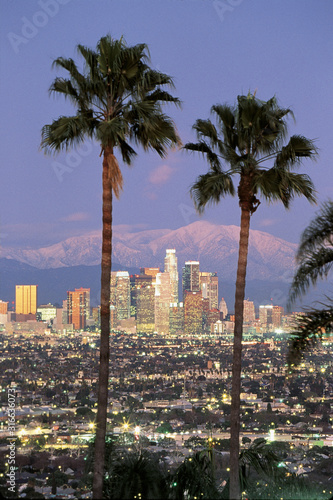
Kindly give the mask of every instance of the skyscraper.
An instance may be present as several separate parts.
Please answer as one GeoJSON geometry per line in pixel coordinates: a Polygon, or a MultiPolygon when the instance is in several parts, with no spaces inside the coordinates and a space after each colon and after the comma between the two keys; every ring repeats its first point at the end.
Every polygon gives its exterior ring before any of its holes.
{"type": "Polygon", "coordinates": [[[183,270],[182,282],[183,294],[183,300],[185,297],[185,291],[192,292],[197,292],[200,290],[199,267],[199,261],[186,261],[183,270]]]}
{"type": "Polygon", "coordinates": [[[216,272],[199,272],[200,288],[202,292],[202,297],[209,299],[209,309],[218,309],[218,278],[216,272]]]}
{"type": "Polygon", "coordinates": [[[144,286],[144,285],[137,289],[136,302],[136,324],[137,332],[148,333],[153,333],[155,328],[155,289],[151,284],[144,286]]]}
{"type": "Polygon", "coordinates": [[[8,302],[3,302],[5,301],[0,300],[0,314],[7,314],[8,310],[8,302]]]}
{"type": "Polygon", "coordinates": [[[267,327],[272,324],[273,314],[273,305],[260,305],[259,308],[259,320],[261,324],[262,327],[267,327]]]}
{"type": "MultiPolygon", "coordinates": [[[[152,287],[153,277],[149,275],[143,274],[136,274],[130,276],[130,315],[136,319],[137,319],[137,301],[138,295],[141,289],[148,286],[152,287]]],[[[153,307],[154,309],[154,304],[153,307]]]]}
{"type": "Polygon", "coordinates": [[[84,329],[86,326],[86,322],[90,315],[90,288],[82,288],[78,289],[75,289],[75,291],[67,291],[67,324],[73,324],[74,329],[84,329]]]}
{"type": "Polygon", "coordinates": [[[116,274],[116,291],[115,303],[117,320],[120,321],[124,319],[128,319],[130,316],[130,277],[128,271],[118,271],[116,274]]]}
{"type": "Polygon", "coordinates": [[[36,314],[37,308],[37,285],[16,285],[15,292],[15,310],[16,314],[36,314]]]}
{"type": "Polygon", "coordinates": [[[170,274],[171,294],[171,303],[178,303],[178,275],[177,264],[176,249],[166,249],[166,256],[164,262],[164,271],[170,274]]]}
{"type": "Polygon", "coordinates": [[[169,316],[170,320],[170,326],[169,330],[170,334],[183,333],[184,331],[184,310],[183,303],[181,302],[179,303],[171,303],[170,306],[169,316]]]}
{"type": "Polygon", "coordinates": [[[222,298],[219,304],[219,309],[220,311],[223,315],[223,319],[226,319],[226,317],[228,313],[228,308],[226,302],[224,298],[222,298]]]}
{"type": "Polygon", "coordinates": [[[282,317],[284,314],[284,308],[280,306],[273,306],[272,317],[272,323],[275,328],[280,327],[282,323],[282,317]]]}
{"type": "Polygon", "coordinates": [[[171,300],[171,290],[170,273],[165,272],[163,273],[158,273],[156,276],[155,301],[155,330],[159,333],[169,333],[169,312],[171,300]]]}
{"type": "Polygon", "coordinates": [[[255,321],[255,307],[253,301],[248,300],[244,300],[243,305],[244,303],[243,322],[246,323],[250,323],[255,321]]]}
{"type": "Polygon", "coordinates": [[[184,329],[186,334],[198,334],[202,333],[203,304],[202,294],[201,291],[193,292],[189,291],[185,291],[184,310],[184,329]]]}

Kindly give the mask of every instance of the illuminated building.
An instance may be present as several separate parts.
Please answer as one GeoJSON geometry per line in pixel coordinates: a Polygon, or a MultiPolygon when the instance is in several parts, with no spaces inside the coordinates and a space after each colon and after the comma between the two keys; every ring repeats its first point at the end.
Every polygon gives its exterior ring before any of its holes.
{"type": "Polygon", "coordinates": [[[199,261],[186,261],[183,270],[182,280],[183,296],[183,300],[185,296],[185,291],[192,292],[198,292],[200,289],[199,266],[199,261]]]}
{"type": "Polygon", "coordinates": [[[82,288],[78,289],[75,289],[75,291],[67,291],[67,324],[73,324],[74,329],[83,329],[86,327],[86,323],[90,316],[90,288],[82,288]]]}
{"type": "MultiPolygon", "coordinates": [[[[144,268],[140,268],[140,272],[141,276],[142,274],[146,275],[151,276],[154,278],[156,278],[156,276],[160,271],[160,269],[159,268],[147,267],[142,267],[144,268]]],[[[153,285],[155,281],[153,278],[153,285]]]]}
{"type": "Polygon", "coordinates": [[[153,333],[155,329],[155,288],[151,285],[144,285],[137,289],[136,302],[136,331],[144,333],[153,333]]]}
{"type": "Polygon", "coordinates": [[[41,321],[44,321],[50,323],[51,321],[52,320],[56,318],[57,314],[57,308],[51,304],[50,303],[46,305],[41,305],[37,307],[37,313],[39,316],[41,321]]]}
{"type": "Polygon", "coordinates": [[[182,302],[178,303],[170,303],[169,320],[170,325],[169,330],[170,334],[182,333],[184,330],[184,310],[183,303],[182,302]]]}
{"type": "Polygon", "coordinates": [[[116,293],[115,304],[116,310],[117,320],[120,321],[124,319],[128,319],[130,316],[130,279],[128,271],[118,271],[116,274],[116,293]]]}
{"type": "Polygon", "coordinates": [[[97,306],[92,308],[92,317],[94,321],[95,325],[96,326],[100,326],[100,313],[101,309],[100,306],[97,306]]]}
{"type": "Polygon", "coordinates": [[[284,308],[280,306],[273,306],[272,317],[272,323],[275,328],[277,328],[281,326],[282,324],[282,317],[284,314],[284,308]]]}
{"type": "Polygon", "coordinates": [[[8,310],[8,302],[3,302],[5,301],[0,300],[0,314],[7,314],[8,310]]]}
{"type": "Polygon", "coordinates": [[[171,290],[170,273],[165,272],[163,273],[158,273],[156,276],[155,301],[155,330],[159,333],[169,333],[169,312],[171,300],[171,290]]]}
{"type": "Polygon", "coordinates": [[[176,249],[166,249],[166,256],[164,260],[164,271],[170,274],[171,292],[171,303],[178,303],[178,275],[177,264],[176,249]]]}
{"type": "Polygon", "coordinates": [[[197,334],[202,333],[202,326],[203,306],[202,295],[201,291],[193,292],[189,291],[185,291],[184,310],[184,330],[186,334],[197,334]]]}
{"type": "Polygon", "coordinates": [[[222,298],[219,304],[219,309],[220,311],[223,315],[223,319],[225,319],[228,313],[228,308],[225,300],[222,298]]]}
{"type": "Polygon", "coordinates": [[[202,298],[209,298],[209,309],[218,309],[218,278],[216,272],[199,272],[199,279],[200,289],[202,292],[202,298]]]}
{"type": "Polygon", "coordinates": [[[244,303],[243,322],[246,323],[250,323],[255,321],[255,307],[253,301],[245,300],[244,299],[243,305],[244,303]]]}
{"type": "Polygon", "coordinates": [[[266,327],[273,324],[272,323],[273,309],[273,305],[260,305],[259,308],[259,320],[262,327],[266,327]]]}
{"type": "Polygon", "coordinates": [[[16,297],[15,306],[15,310],[16,314],[36,314],[37,310],[37,285],[16,285],[16,291],[15,295],[16,297]]]}
{"type": "MultiPolygon", "coordinates": [[[[146,287],[148,286],[152,287],[153,277],[145,274],[138,275],[131,275],[130,278],[130,316],[136,318],[137,318],[137,298],[139,291],[142,287],[146,287]]],[[[153,307],[154,309],[154,304],[153,307]]]]}
{"type": "Polygon", "coordinates": [[[219,321],[220,321],[220,313],[219,309],[210,309],[207,313],[206,319],[207,331],[210,332],[215,331],[212,329],[214,324],[219,321]]]}

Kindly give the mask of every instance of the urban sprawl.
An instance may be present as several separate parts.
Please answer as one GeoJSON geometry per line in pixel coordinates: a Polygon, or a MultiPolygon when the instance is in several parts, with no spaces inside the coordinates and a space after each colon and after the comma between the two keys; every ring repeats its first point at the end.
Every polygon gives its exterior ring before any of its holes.
{"type": "MultiPolygon", "coordinates": [[[[107,432],[121,449],[147,449],[171,471],[196,451],[209,448],[214,451],[217,482],[222,486],[227,482],[230,419],[232,350],[234,319],[224,299],[220,299],[217,273],[201,270],[199,261],[186,261],[179,281],[176,250],[167,248],[163,272],[158,268],[143,267],[136,276],[124,271],[112,272],[110,291],[111,345],[107,432]]],[[[69,292],[62,305],[38,304],[37,285],[16,285],[15,304],[0,300],[0,367],[1,402],[0,423],[0,485],[10,486],[14,476],[18,493],[30,487],[45,497],[83,498],[91,496],[91,471],[88,467],[97,409],[100,307],[90,307],[90,288],[78,288],[69,292]]],[[[333,386],[332,346],[328,338],[313,349],[292,373],[287,365],[288,334],[292,332],[297,312],[286,314],[282,306],[269,303],[256,308],[252,300],[244,300],[241,414],[241,442],[244,449],[262,437],[266,439],[288,473],[309,478],[322,487],[325,494],[332,490],[333,437],[332,426],[333,386]]]]}

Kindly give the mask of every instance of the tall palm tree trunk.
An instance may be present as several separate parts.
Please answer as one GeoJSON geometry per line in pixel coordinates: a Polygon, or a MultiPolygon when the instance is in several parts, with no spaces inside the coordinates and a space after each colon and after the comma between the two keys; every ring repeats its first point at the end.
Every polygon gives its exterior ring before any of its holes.
{"type": "Polygon", "coordinates": [[[98,408],[96,422],[96,432],[94,458],[93,499],[103,499],[104,460],[105,456],[105,443],[107,411],[110,346],[110,290],[111,268],[112,242],[112,186],[109,162],[111,154],[113,156],[112,148],[107,147],[104,149],[102,182],[103,190],[103,207],[102,252],[101,275],[101,326],[100,349],[99,377],[98,392],[98,408]]]}
{"type": "Polygon", "coordinates": [[[240,496],[239,471],[239,448],[240,420],[240,402],[241,380],[242,344],[243,320],[243,314],[245,290],[248,249],[248,245],[251,213],[249,208],[241,207],[241,218],[239,248],[235,300],[235,321],[234,334],[233,355],[231,405],[231,419],[230,460],[230,500],[238,500],[240,496]]]}

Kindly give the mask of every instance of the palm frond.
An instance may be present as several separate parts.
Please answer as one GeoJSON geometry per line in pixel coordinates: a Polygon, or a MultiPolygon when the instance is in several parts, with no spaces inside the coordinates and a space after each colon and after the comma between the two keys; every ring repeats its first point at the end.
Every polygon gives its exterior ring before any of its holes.
{"type": "Polygon", "coordinates": [[[306,315],[300,315],[296,321],[295,329],[291,336],[287,360],[289,367],[296,366],[301,362],[305,353],[311,350],[317,343],[323,339],[323,336],[331,336],[333,329],[333,301],[329,305],[323,304],[326,308],[324,309],[315,309],[306,311],[306,315]]]}
{"type": "Polygon", "coordinates": [[[68,117],[62,116],[57,120],[55,120],[52,124],[46,125],[42,128],[42,137],[41,146],[46,153],[57,152],[70,149],[73,146],[82,143],[87,136],[92,137],[90,130],[89,125],[83,116],[77,115],[79,116],[68,117]]]}
{"type": "Polygon", "coordinates": [[[302,136],[294,135],[290,139],[287,145],[281,148],[280,152],[276,156],[274,167],[278,169],[285,169],[290,170],[290,168],[296,165],[300,165],[303,158],[314,158],[318,153],[318,151],[314,144],[314,142],[302,136]]]}
{"type": "Polygon", "coordinates": [[[298,262],[302,262],[303,256],[315,251],[319,247],[328,245],[333,246],[333,202],[329,200],[323,203],[321,208],[316,217],[311,222],[304,231],[301,237],[301,241],[299,247],[296,258],[298,262]]]}
{"type": "MultiPolygon", "coordinates": [[[[258,438],[253,442],[249,448],[241,451],[239,459],[239,463],[241,471],[245,471],[248,466],[249,469],[254,468],[259,475],[264,478],[273,478],[279,459],[277,455],[272,451],[270,447],[267,443],[266,439],[262,438],[258,438]]],[[[247,480],[246,479],[245,474],[243,474],[243,481],[247,480]]]]}
{"type": "Polygon", "coordinates": [[[267,170],[259,169],[255,172],[254,181],[253,181],[255,190],[261,193],[267,201],[278,201],[282,202],[285,208],[289,208],[291,201],[297,196],[303,196],[312,203],[315,203],[314,186],[309,176],[305,174],[300,174],[280,169],[274,168],[267,170]]]}
{"type": "Polygon", "coordinates": [[[181,146],[181,141],[175,129],[175,125],[171,119],[162,113],[151,115],[149,120],[145,120],[137,123],[131,127],[131,138],[133,138],[136,143],[142,145],[145,151],[150,150],[154,150],[158,153],[160,157],[164,158],[169,147],[181,146]]]}
{"type": "Polygon", "coordinates": [[[181,500],[185,498],[208,498],[210,499],[219,498],[219,493],[216,487],[212,468],[212,464],[207,452],[203,451],[204,452],[198,452],[187,458],[185,460],[177,469],[173,477],[170,498],[174,500],[181,500]]]}
{"type": "Polygon", "coordinates": [[[221,162],[218,154],[215,153],[212,149],[206,142],[202,141],[201,142],[195,143],[188,143],[183,146],[183,149],[194,152],[195,151],[201,153],[207,160],[209,164],[212,169],[217,169],[221,170],[221,162]]]}
{"type": "Polygon", "coordinates": [[[234,186],[231,175],[217,169],[208,172],[207,174],[200,175],[191,188],[190,192],[196,208],[199,213],[202,213],[206,205],[210,203],[218,203],[220,199],[228,195],[235,196],[236,192],[234,186]]]}
{"type": "Polygon", "coordinates": [[[306,293],[310,286],[311,285],[315,285],[319,279],[326,278],[333,265],[333,248],[321,247],[320,249],[310,254],[304,259],[303,259],[301,264],[296,271],[291,285],[288,300],[288,305],[292,304],[296,299],[298,297],[306,293]]]}

